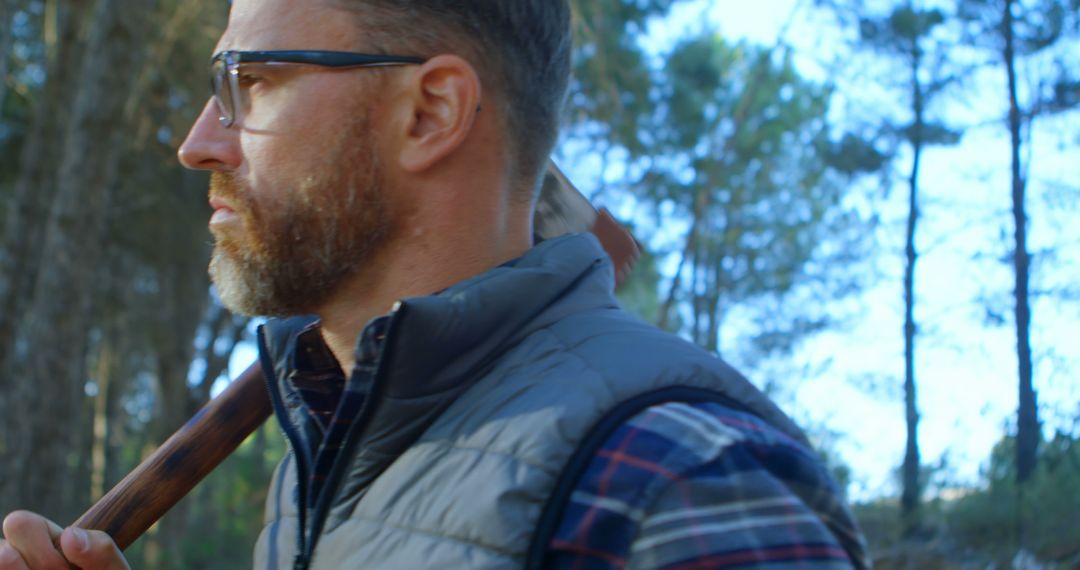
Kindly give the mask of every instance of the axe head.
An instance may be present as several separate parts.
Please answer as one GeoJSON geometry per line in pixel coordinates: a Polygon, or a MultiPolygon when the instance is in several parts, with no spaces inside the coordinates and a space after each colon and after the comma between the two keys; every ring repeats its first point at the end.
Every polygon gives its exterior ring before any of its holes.
{"type": "Polygon", "coordinates": [[[605,209],[597,210],[580,191],[576,188],[553,162],[549,162],[534,216],[534,232],[538,242],[570,233],[591,232],[596,236],[611,259],[615,269],[615,284],[618,288],[629,275],[641,251],[640,246],[629,231],[605,209]]]}

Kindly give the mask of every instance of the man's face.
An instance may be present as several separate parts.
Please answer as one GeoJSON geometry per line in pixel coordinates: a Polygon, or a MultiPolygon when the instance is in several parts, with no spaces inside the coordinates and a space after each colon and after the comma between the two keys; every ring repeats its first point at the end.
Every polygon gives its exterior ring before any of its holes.
{"type": "Polygon", "coordinates": [[[357,117],[353,125],[336,134],[337,141],[327,141],[325,162],[308,164],[309,173],[299,178],[282,178],[274,199],[260,200],[259,195],[236,174],[215,171],[211,180],[211,200],[227,204],[234,213],[228,221],[211,225],[216,241],[209,270],[224,305],[241,314],[284,316],[311,312],[333,294],[343,280],[364,268],[365,263],[386,238],[389,225],[378,165],[367,138],[367,121],[357,117]]]}
{"type": "MultiPolygon", "coordinates": [[[[205,108],[179,154],[187,167],[212,170],[210,200],[215,212],[210,224],[216,243],[209,271],[225,305],[239,313],[282,316],[312,312],[328,300],[347,278],[361,272],[391,234],[393,208],[382,188],[383,177],[379,167],[373,108],[378,100],[380,77],[362,70],[340,72],[302,66],[250,66],[240,69],[244,113],[230,129],[217,122],[218,111],[212,102],[205,108]]],[[[356,51],[357,26],[346,14],[315,0],[237,0],[232,7],[229,26],[216,49],[257,50],[305,49],[356,51]]]]}

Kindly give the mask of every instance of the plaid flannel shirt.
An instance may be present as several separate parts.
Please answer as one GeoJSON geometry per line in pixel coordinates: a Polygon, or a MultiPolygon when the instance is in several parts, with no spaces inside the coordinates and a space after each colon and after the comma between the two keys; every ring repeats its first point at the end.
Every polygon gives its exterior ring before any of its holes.
{"type": "MultiPolygon", "coordinates": [[[[831,569],[869,567],[859,532],[826,471],[810,450],[753,416],[718,405],[669,403],[648,408],[616,430],[596,455],[572,495],[549,549],[552,567],[585,570],[624,568],[704,569],[709,568],[831,569]]],[[[308,416],[308,441],[321,442],[316,449],[303,450],[313,468],[308,480],[310,505],[314,505],[349,426],[359,413],[370,386],[387,322],[384,318],[365,328],[359,344],[357,367],[348,382],[314,326],[299,337],[297,369],[290,381],[303,399],[308,416]]]]}
{"type": "Polygon", "coordinates": [[[711,403],[694,404],[668,403],[646,409],[616,430],[599,450],[572,495],[549,550],[553,568],[591,570],[618,568],[708,569],[712,568],[829,569],[870,567],[862,537],[826,470],[809,449],[752,415],[711,403]]]}
{"type": "Polygon", "coordinates": [[[296,370],[289,380],[305,404],[307,419],[304,425],[307,440],[318,448],[299,451],[305,453],[312,468],[308,476],[308,508],[314,508],[349,428],[359,415],[373,380],[389,320],[386,315],[375,320],[362,331],[354,372],[347,383],[336,359],[324,342],[319,327],[311,326],[298,337],[296,370]]]}

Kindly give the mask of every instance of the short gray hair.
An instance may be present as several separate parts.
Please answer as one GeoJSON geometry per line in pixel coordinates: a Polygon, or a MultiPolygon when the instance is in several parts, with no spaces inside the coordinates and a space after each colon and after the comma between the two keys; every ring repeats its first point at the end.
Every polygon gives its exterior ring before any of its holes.
{"type": "Polygon", "coordinates": [[[440,53],[458,53],[476,67],[486,87],[501,95],[503,116],[515,161],[514,178],[538,183],[544,166],[557,140],[559,124],[569,82],[571,45],[569,0],[333,0],[339,5],[357,13],[362,19],[366,40],[374,42],[379,50],[413,50],[402,55],[434,56],[440,53]]]}

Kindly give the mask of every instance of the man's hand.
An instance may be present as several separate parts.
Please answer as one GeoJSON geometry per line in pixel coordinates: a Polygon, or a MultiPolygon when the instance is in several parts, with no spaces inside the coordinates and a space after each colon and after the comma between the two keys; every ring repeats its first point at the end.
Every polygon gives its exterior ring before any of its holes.
{"type": "Polygon", "coordinates": [[[128,570],[129,566],[111,538],[104,532],[83,530],[72,527],[64,529],[41,516],[25,511],[17,511],[8,515],[3,521],[3,535],[5,540],[0,540],[0,570],[68,570],[73,566],[86,570],[128,570]]]}

